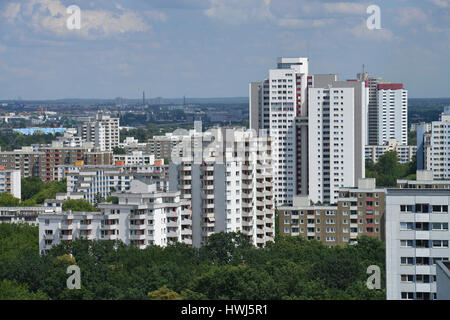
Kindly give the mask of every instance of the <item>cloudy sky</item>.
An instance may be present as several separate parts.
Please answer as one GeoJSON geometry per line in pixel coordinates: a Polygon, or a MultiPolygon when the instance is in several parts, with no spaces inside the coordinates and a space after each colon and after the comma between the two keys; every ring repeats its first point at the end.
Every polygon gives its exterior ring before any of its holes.
{"type": "Polygon", "coordinates": [[[310,73],[338,73],[341,79],[354,78],[364,63],[369,73],[394,82],[403,82],[408,89],[410,97],[450,97],[450,0],[392,0],[348,1],[322,0],[61,0],[0,0],[0,99],[32,99],[140,97],[144,89],[149,97],[227,97],[248,95],[248,82],[264,79],[278,56],[310,57],[310,73]],[[377,4],[381,10],[381,30],[369,30],[366,26],[367,6],[377,4]],[[81,30],[69,30],[66,25],[69,15],[66,10],[71,4],[81,7],[81,30]]]}

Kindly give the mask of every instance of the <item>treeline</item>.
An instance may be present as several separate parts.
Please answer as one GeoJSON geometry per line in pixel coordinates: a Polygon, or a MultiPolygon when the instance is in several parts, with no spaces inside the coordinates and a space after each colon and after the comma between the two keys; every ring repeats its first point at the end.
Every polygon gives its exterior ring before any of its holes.
{"type": "Polygon", "coordinates": [[[76,240],[70,244],[61,244],[52,248],[46,256],[38,255],[37,228],[23,226],[0,224],[0,277],[6,284],[0,285],[0,298],[83,299],[252,299],[260,300],[271,299],[385,299],[385,290],[369,290],[366,286],[367,266],[378,265],[382,271],[382,287],[384,288],[385,252],[383,243],[379,240],[367,237],[360,238],[357,245],[330,248],[315,240],[309,241],[301,237],[281,237],[263,249],[253,247],[244,235],[237,233],[219,233],[211,236],[206,246],[199,249],[180,244],[164,247],[152,246],[142,250],[120,242],[76,240]],[[66,286],[68,265],[76,264],[81,269],[81,290],[69,290],[66,286]]]}
{"type": "Polygon", "coordinates": [[[376,185],[382,187],[389,187],[397,185],[397,179],[411,179],[415,180],[416,176],[417,165],[416,161],[416,157],[414,155],[413,161],[403,164],[399,162],[398,156],[396,151],[390,151],[379,157],[378,161],[375,165],[372,160],[366,158],[366,178],[376,178],[376,185]]]}
{"type": "Polygon", "coordinates": [[[0,206],[10,207],[23,206],[35,206],[44,203],[45,199],[55,199],[57,193],[67,193],[67,185],[66,180],[61,181],[57,181],[45,183],[37,177],[31,177],[27,178],[21,178],[21,199],[14,198],[11,194],[7,193],[0,193],[0,206]]]}
{"type": "Polygon", "coordinates": [[[59,134],[53,135],[55,134],[50,134],[36,133],[32,135],[26,135],[16,132],[5,132],[0,130],[0,146],[2,151],[12,151],[16,149],[20,149],[23,146],[29,146],[33,144],[50,144],[59,134]]]}

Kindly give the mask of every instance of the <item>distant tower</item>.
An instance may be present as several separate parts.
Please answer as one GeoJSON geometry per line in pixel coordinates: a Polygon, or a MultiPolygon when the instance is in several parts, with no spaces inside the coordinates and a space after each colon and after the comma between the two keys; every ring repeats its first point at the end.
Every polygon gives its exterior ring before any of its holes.
{"type": "Polygon", "coordinates": [[[187,107],[186,106],[186,97],[184,94],[183,101],[183,108],[187,107]]]}
{"type": "Polygon", "coordinates": [[[143,107],[145,107],[145,91],[143,91],[143,107]]]}

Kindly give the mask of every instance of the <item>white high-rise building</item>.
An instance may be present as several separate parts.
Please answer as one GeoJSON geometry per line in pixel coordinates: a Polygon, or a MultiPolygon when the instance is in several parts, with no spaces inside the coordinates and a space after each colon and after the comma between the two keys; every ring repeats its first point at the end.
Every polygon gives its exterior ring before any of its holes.
{"type": "Polygon", "coordinates": [[[432,185],[432,188],[415,188],[387,189],[386,200],[386,290],[388,300],[412,299],[423,300],[431,300],[436,299],[436,262],[441,261],[448,261],[450,257],[449,243],[450,239],[449,225],[450,221],[449,207],[450,203],[450,191],[432,185]]]}
{"type": "Polygon", "coordinates": [[[119,147],[120,137],[119,119],[108,116],[101,113],[97,113],[95,121],[88,121],[78,128],[78,134],[82,139],[83,141],[94,142],[95,146],[100,148],[101,151],[112,151],[114,147],[119,147]]]}
{"type": "Polygon", "coordinates": [[[366,128],[367,97],[368,89],[365,81],[338,81],[337,75],[314,75],[310,81],[308,92],[308,128],[309,146],[308,163],[309,197],[313,202],[330,203],[336,203],[339,195],[339,188],[357,186],[358,180],[365,177],[365,149],[364,151],[366,128]]]}
{"type": "Polygon", "coordinates": [[[274,241],[275,225],[275,216],[272,189],[272,167],[271,140],[267,137],[256,137],[255,132],[250,130],[218,128],[204,133],[200,131],[191,132],[185,136],[183,152],[174,151],[169,171],[170,190],[182,190],[182,198],[189,199],[192,207],[192,224],[193,246],[198,247],[204,245],[212,234],[219,232],[243,232],[255,246],[262,247],[269,241],[274,241]]]}
{"type": "Polygon", "coordinates": [[[307,171],[308,159],[307,155],[308,149],[307,106],[308,58],[277,58],[277,68],[269,70],[269,78],[261,82],[250,83],[249,90],[250,102],[249,100],[250,128],[261,134],[262,130],[267,131],[272,138],[272,154],[274,173],[274,192],[276,205],[292,204],[293,197],[298,194],[306,195],[308,191],[307,171]]]}
{"type": "Polygon", "coordinates": [[[11,194],[12,195],[16,198],[21,199],[21,171],[19,170],[7,170],[3,168],[5,167],[0,167],[0,193],[2,192],[6,192],[11,194]]]}
{"type": "Polygon", "coordinates": [[[441,114],[440,121],[433,121],[431,124],[431,131],[428,133],[422,131],[420,136],[418,134],[418,145],[422,144],[421,148],[417,151],[422,153],[421,157],[417,157],[422,159],[423,167],[424,169],[432,171],[435,179],[450,179],[450,161],[448,156],[450,149],[450,106],[445,108],[444,112],[441,114]]]}
{"type": "Polygon", "coordinates": [[[395,139],[402,145],[408,145],[408,129],[407,124],[408,97],[407,90],[403,88],[403,84],[391,84],[385,83],[377,85],[378,93],[377,91],[378,117],[378,145],[383,145],[388,143],[390,139],[395,139]]]}

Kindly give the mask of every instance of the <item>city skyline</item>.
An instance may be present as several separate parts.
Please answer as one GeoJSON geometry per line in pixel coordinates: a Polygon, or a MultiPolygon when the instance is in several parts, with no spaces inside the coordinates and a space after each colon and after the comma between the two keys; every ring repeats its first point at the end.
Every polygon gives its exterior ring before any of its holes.
{"type": "Polygon", "coordinates": [[[310,61],[310,74],[333,73],[339,74],[341,79],[354,79],[364,66],[370,75],[404,83],[412,98],[442,98],[448,96],[447,88],[450,63],[446,57],[450,51],[450,29],[448,25],[450,14],[450,2],[446,0],[408,1],[316,1],[312,3],[305,1],[219,1],[177,0],[168,4],[163,1],[100,1],[30,0],[18,2],[7,0],[0,5],[1,26],[0,30],[0,99],[14,100],[20,97],[24,100],[91,98],[139,97],[144,90],[148,98],[160,96],[170,98],[186,96],[201,98],[222,97],[245,97],[248,93],[247,82],[264,78],[264,71],[274,67],[273,57],[308,57],[310,61]],[[381,13],[381,29],[369,30],[366,26],[368,5],[379,5],[381,13]],[[70,30],[65,26],[69,16],[66,10],[72,4],[81,8],[81,30],[70,30]]]}

